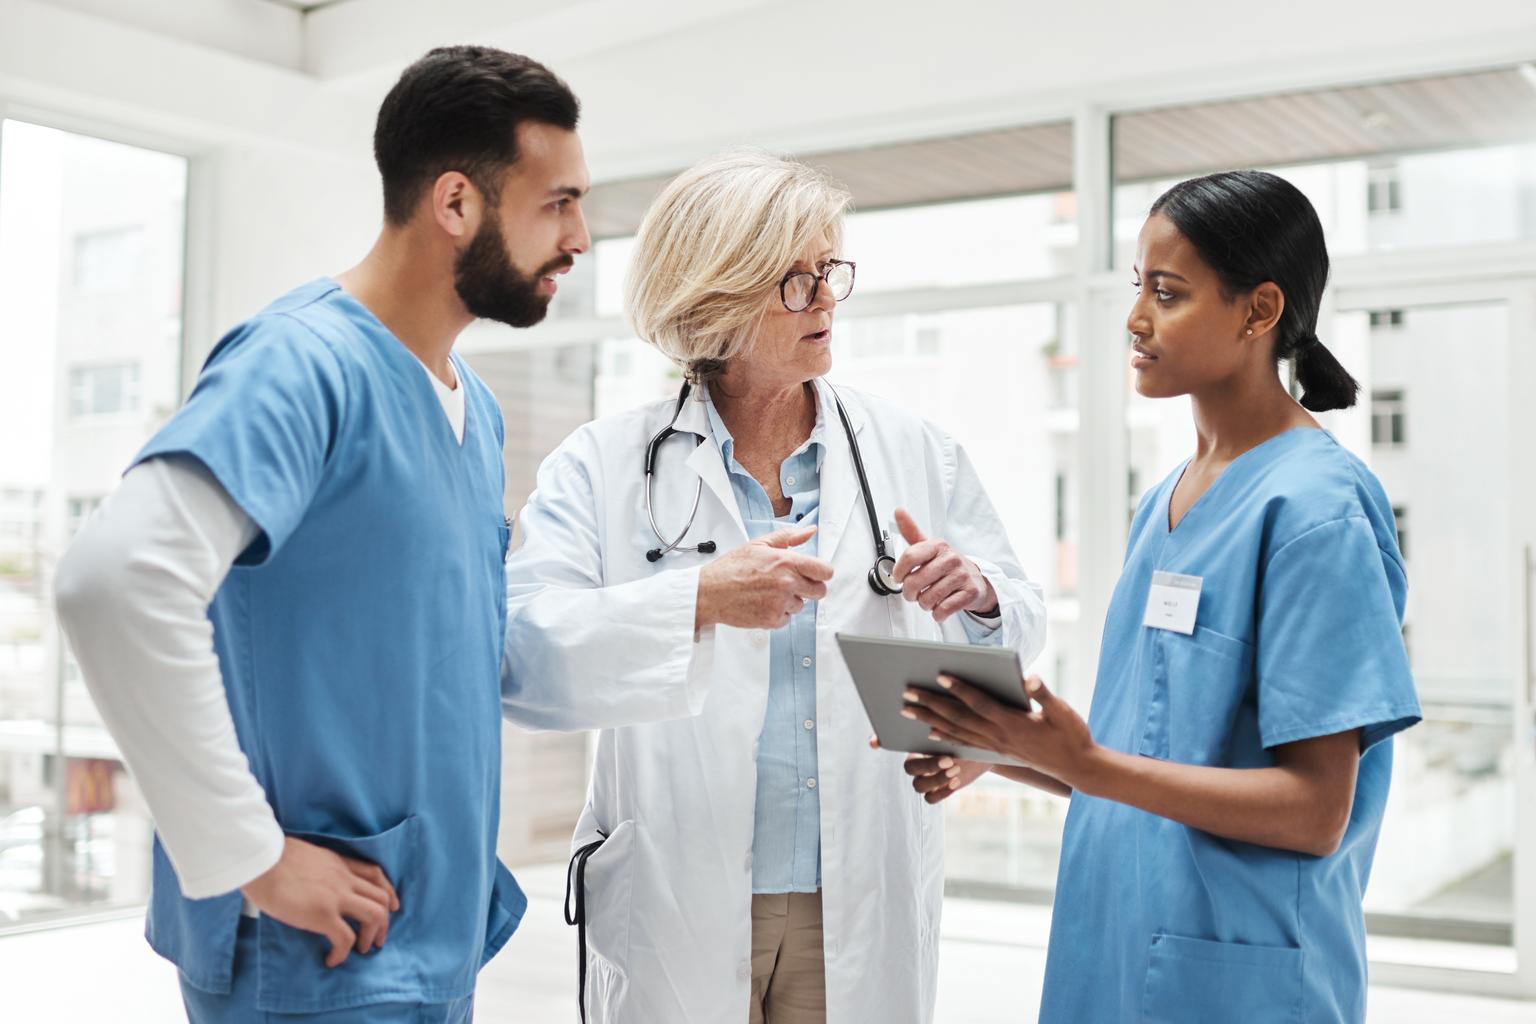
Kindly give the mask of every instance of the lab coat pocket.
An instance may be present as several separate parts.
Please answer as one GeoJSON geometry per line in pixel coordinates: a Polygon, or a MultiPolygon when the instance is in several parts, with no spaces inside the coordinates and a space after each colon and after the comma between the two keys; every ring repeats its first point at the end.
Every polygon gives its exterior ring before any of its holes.
{"type": "Polygon", "coordinates": [[[419,916],[430,913],[430,908],[417,906],[413,898],[412,882],[419,843],[420,822],[416,816],[409,816],[391,828],[375,835],[347,836],[326,833],[290,832],[291,836],[351,858],[377,864],[389,878],[400,899],[401,909],[390,916],[390,927],[385,946],[362,956],[354,952],[341,965],[329,969],[323,964],[331,945],[325,937],[289,926],[263,914],[258,921],[257,1008],[276,1013],[311,1013],[388,1001],[410,1001],[419,998],[422,986],[413,933],[419,916]]]}
{"type": "Polygon", "coordinates": [[[1152,938],[1144,995],[1142,1024],[1290,1024],[1301,1020],[1303,985],[1302,974],[1303,954],[1299,948],[1249,945],[1158,934],[1152,938]]]}
{"type": "Polygon", "coordinates": [[[618,824],[604,842],[587,860],[584,875],[587,953],[587,1005],[590,1022],[607,1019],[601,1007],[616,1005],[626,987],[636,836],[635,821],[627,819],[618,824]]]}
{"type": "Polygon", "coordinates": [[[1245,702],[1252,704],[1253,648],[1243,642],[1197,625],[1191,636],[1156,629],[1151,651],[1152,668],[1140,754],[1185,764],[1216,765],[1225,764],[1234,729],[1245,702]]]}

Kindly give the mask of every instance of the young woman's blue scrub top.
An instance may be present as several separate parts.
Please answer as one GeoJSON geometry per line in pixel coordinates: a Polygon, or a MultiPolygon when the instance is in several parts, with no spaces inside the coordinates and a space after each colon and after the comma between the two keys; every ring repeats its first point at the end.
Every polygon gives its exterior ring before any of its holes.
{"type": "Polygon", "coordinates": [[[1323,430],[1296,429],[1278,436],[1235,459],[1171,532],[1168,501],[1182,467],[1143,500],[1134,519],[1126,562],[1107,617],[1089,725],[1097,742],[1120,751],[1191,765],[1250,768],[1272,765],[1276,745],[1360,728],[1361,757],[1352,816],[1339,851],[1319,857],[1223,839],[1118,803],[1074,795],[1065,828],[1040,1020],[1046,1024],[1114,1022],[1358,1022],[1364,1020],[1367,965],[1362,903],[1390,785],[1391,735],[1420,719],[1401,630],[1407,582],[1388,499],[1373,474],[1323,430]],[[1142,625],[1155,571],[1198,577],[1202,580],[1193,635],[1142,625]]]}
{"type": "MultiPolygon", "coordinates": [[[[326,969],[327,940],[261,916],[254,969],[260,1010],[310,1014],[380,1002],[445,1003],[471,994],[479,967],[511,936],[527,901],[495,854],[500,774],[499,674],[505,619],[502,423],[492,394],[458,358],[453,361],[467,402],[463,445],[459,444],[419,362],[375,317],[328,279],[297,289],[227,335],[213,351],[188,402],[135,459],[177,455],[201,460],[262,532],[238,561],[210,606],[216,650],[240,743],[285,832],[380,865],[394,882],[401,904],[383,948],[326,969]]],[[[197,989],[229,993],[241,894],[194,901],[182,897],[164,851],[156,844],[148,938],[197,989]]]]}

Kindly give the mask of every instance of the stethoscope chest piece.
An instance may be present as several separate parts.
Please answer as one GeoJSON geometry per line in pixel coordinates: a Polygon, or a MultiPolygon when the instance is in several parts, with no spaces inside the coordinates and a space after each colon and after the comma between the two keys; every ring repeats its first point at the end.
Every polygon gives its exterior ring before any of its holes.
{"type": "Polygon", "coordinates": [[[881,554],[875,564],[870,570],[868,576],[870,585],[876,594],[883,596],[892,596],[901,592],[901,587],[894,579],[895,559],[887,554],[881,554]]]}

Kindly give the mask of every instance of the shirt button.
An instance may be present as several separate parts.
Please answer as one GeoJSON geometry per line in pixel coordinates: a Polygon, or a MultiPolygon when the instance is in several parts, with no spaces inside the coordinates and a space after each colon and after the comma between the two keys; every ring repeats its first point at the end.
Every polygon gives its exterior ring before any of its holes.
{"type": "Polygon", "coordinates": [[[758,630],[753,632],[751,640],[752,645],[759,648],[763,647],[767,641],[767,632],[762,630],[758,630]]]}
{"type": "Polygon", "coordinates": [[[747,871],[751,871],[753,866],[753,856],[750,852],[746,855],[745,862],[745,868],[747,871]]]}
{"type": "Polygon", "coordinates": [[[809,668],[812,664],[812,658],[808,656],[802,658],[801,663],[802,667],[809,668]]]}
{"type": "Polygon", "coordinates": [[[749,961],[743,961],[738,965],[737,976],[739,981],[749,981],[751,977],[751,969],[749,961]]]}
{"type": "Polygon", "coordinates": [[[817,780],[813,778],[808,779],[806,784],[808,788],[812,789],[816,788],[817,784],[817,780]]]}
{"type": "Polygon", "coordinates": [[[787,486],[794,486],[796,482],[796,477],[792,475],[785,477],[785,482],[787,486]]]}
{"type": "Polygon", "coordinates": [[[810,731],[814,729],[815,725],[814,721],[810,719],[806,719],[803,724],[806,731],[810,731]]]}

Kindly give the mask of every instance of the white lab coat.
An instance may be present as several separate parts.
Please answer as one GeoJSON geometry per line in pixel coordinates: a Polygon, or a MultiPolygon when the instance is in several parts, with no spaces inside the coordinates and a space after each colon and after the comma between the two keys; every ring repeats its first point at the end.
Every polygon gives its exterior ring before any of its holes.
{"type": "MultiPolygon", "coordinates": [[[[681,530],[700,478],[705,485],[689,544],[713,538],[717,554],[671,554],[652,564],[644,553],[657,545],[643,506],[645,444],[672,416],[675,398],[587,424],[571,435],[544,463],[521,522],[525,542],[508,563],[509,614],[503,694],[508,719],[538,729],[601,729],[588,799],[573,840],[574,849],[607,834],[586,868],[588,1020],[595,1024],[744,1024],[748,1016],[756,747],[765,714],[769,675],[767,632],[720,626],[693,636],[700,566],[749,540],[702,402],[687,401],[676,429],[699,436],[666,442],[654,482],[658,523],[665,534],[681,530]]],[[[835,632],[964,641],[964,630],[955,618],[940,628],[917,604],[874,594],[865,578],[876,556],[844,429],[824,381],[818,383],[827,443],[821,470],[818,554],[835,566],[835,576],[818,608],[815,694],[828,1024],[927,1024],[933,1015],[943,874],[943,814],[913,793],[899,753],[869,750],[870,725],[834,640],[835,632]]],[[[1000,639],[1029,663],[1044,643],[1045,616],[1041,590],[1026,578],[976,473],[960,447],[936,427],[889,402],[839,387],[860,446],[880,521],[900,550],[893,510],[904,506],[931,537],[943,537],[980,567],[998,593],[1000,639]]]]}

